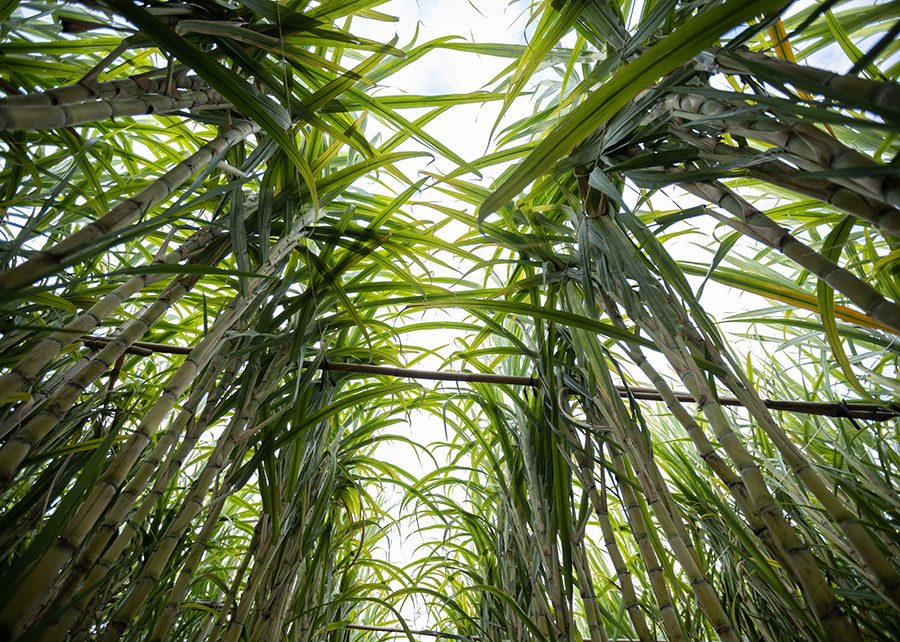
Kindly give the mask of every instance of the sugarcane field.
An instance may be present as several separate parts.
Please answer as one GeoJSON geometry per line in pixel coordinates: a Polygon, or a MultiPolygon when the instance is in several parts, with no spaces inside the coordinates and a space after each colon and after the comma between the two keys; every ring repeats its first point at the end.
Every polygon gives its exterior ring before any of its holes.
{"type": "Polygon", "coordinates": [[[900,628],[900,1],[864,0],[0,0],[0,642],[898,642],[900,628]]]}

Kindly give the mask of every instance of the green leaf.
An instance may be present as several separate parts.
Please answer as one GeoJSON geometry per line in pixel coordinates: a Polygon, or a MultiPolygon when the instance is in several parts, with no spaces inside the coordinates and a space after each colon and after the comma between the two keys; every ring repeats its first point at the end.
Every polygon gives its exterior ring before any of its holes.
{"type": "MultiPolygon", "coordinates": [[[[817,297],[819,312],[826,337],[839,367],[850,385],[865,398],[869,395],[854,373],[843,346],[836,320],[834,306],[834,290],[822,278],[817,281],[817,297]]],[[[834,262],[838,262],[843,248],[848,239],[855,222],[855,218],[849,215],[844,217],[840,223],[836,225],[824,240],[821,255],[834,262]]]]}
{"type": "Polygon", "coordinates": [[[607,83],[598,88],[561,120],[541,141],[536,148],[484,202],[479,209],[479,219],[483,219],[508,203],[529,183],[544,173],[641,92],[709,46],[723,33],[757,15],[779,8],[783,3],[776,0],[729,0],[704,11],[679,27],[631,62],[620,68],[607,83]]]}

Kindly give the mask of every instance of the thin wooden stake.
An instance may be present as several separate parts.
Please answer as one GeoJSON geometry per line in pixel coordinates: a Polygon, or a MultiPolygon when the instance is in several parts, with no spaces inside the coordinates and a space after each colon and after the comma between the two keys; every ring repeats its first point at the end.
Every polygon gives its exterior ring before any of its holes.
{"type": "MultiPolygon", "coordinates": [[[[318,366],[321,370],[424,380],[445,381],[535,387],[539,384],[539,378],[495,374],[434,371],[379,365],[332,362],[323,362],[318,366]]],[[[841,403],[763,399],[764,404],[771,410],[803,414],[877,421],[884,421],[900,417],[900,408],[860,402],[841,403]]],[[[193,348],[146,342],[135,342],[125,352],[145,356],[151,353],[187,355],[193,348]]],[[[618,385],[617,390],[621,396],[640,400],[663,401],[662,397],[654,388],[618,385]]],[[[90,347],[103,347],[109,340],[102,337],[82,337],[81,342],[90,347]]],[[[718,397],[718,403],[723,406],[742,407],[742,403],[735,397],[718,397]]],[[[688,392],[676,391],[675,396],[680,402],[695,403],[694,399],[688,392]]],[[[305,362],[304,367],[312,366],[311,362],[305,362]]]]}
{"type": "MultiPolygon", "coordinates": [[[[479,636],[466,636],[427,629],[423,630],[411,629],[406,629],[398,627],[392,627],[351,623],[344,623],[344,628],[352,630],[375,632],[393,633],[406,635],[431,637],[440,639],[457,640],[469,642],[479,642],[483,639],[479,636]]],[[[638,642],[629,638],[617,638],[609,642],[638,642]]]]}

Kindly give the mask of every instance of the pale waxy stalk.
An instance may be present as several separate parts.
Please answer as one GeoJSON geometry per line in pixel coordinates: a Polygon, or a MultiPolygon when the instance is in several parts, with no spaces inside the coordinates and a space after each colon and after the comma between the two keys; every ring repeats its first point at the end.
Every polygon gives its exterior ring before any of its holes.
{"type": "Polygon", "coordinates": [[[833,639],[859,640],[859,634],[848,620],[845,613],[821,574],[807,544],[803,542],[784,517],[782,511],[766,485],[758,465],[730,425],[721,406],[715,401],[715,397],[692,358],[686,355],[686,350],[675,345],[666,345],[667,341],[654,337],[659,341],[664,353],[686,387],[695,395],[703,413],[716,433],[717,440],[734,463],[748,491],[754,510],[763,520],[783,551],[793,575],[803,588],[803,595],[833,639]]]}
{"type": "Polygon", "coordinates": [[[83,82],[57,87],[44,91],[18,95],[10,95],[0,101],[0,105],[33,106],[58,106],[93,102],[97,100],[112,100],[137,97],[141,95],[153,95],[170,93],[171,97],[177,97],[174,92],[181,90],[192,92],[208,89],[207,83],[198,76],[189,74],[187,68],[174,69],[170,79],[156,70],[125,78],[101,82],[93,86],[83,82]]]}
{"type": "MultiPolygon", "coordinates": [[[[896,207],[900,206],[900,183],[890,176],[878,176],[878,169],[883,167],[867,156],[849,147],[812,125],[804,122],[783,123],[773,118],[754,120],[743,120],[731,117],[721,121],[728,132],[752,138],[776,147],[806,171],[824,171],[848,169],[872,169],[872,175],[859,177],[836,177],[832,180],[867,197],[876,199],[896,207]]],[[[675,116],[689,119],[693,114],[707,117],[727,114],[741,106],[714,99],[687,94],[673,94],[666,101],[666,106],[675,116]]]]}
{"type": "Polygon", "coordinates": [[[200,275],[189,275],[175,279],[138,317],[127,323],[112,337],[105,347],[92,356],[76,375],[63,384],[48,398],[46,403],[37,414],[20,429],[12,434],[0,449],[0,488],[4,488],[13,480],[24,460],[42,438],[50,432],[87,388],[112,366],[131,344],[141,338],[158,319],[199,281],[200,275]]]}
{"type": "Polygon", "coordinates": [[[573,566],[576,572],[577,585],[582,602],[587,623],[591,642],[608,642],[609,638],[602,624],[600,611],[597,601],[597,596],[591,574],[589,562],[584,547],[584,532],[577,535],[572,541],[572,548],[573,566]]]}
{"type": "MultiPolygon", "coordinates": [[[[35,379],[39,372],[56,358],[61,351],[80,340],[81,335],[88,334],[105,322],[112,313],[133,295],[150,285],[166,278],[167,274],[148,272],[133,277],[102,297],[88,309],[66,324],[62,330],[53,333],[33,346],[10,371],[0,377],[0,399],[4,399],[30,385],[35,379]]],[[[190,235],[177,249],[154,261],[150,265],[171,265],[190,258],[207,247],[217,239],[227,235],[227,231],[210,225],[204,227],[190,235]]],[[[6,434],[8,422],[4,421],[0,435],[6,434]]],[[[31,406],[37,400],[31,399],[31,406]]]]}
{"type": "Polygon", "coordinates": [[[594,476],[594,460],[593,437],[586,432],[583,446],[577,443],[577,439],[573,436],[569,441],[573,442],[575,465],[573,469],[588,498],[601,529],[606,553],[609,557],[614,569],[625,609],[634,628],[639,642],[653,642],[641,605],[638,601],[631,574],[627,567],[610,521],[606,497],[600,497],[594,476]]]}
{"type": "Polygon", "coordinates": [[[735,147],[720,139],[700,135],[680,127],[673,127],[673,133],[676,137],[701,150],[710,152],[717,158],[731,158],[748,161],[742,171],[752,178],[810,197],[871,224],[894,238],[900,238],[900,210],[886,203],[859,193],[829,179],[808,176],[780,159],[762,160],[762,151],[747,147],[735,147]]]}
{"type": "Polygon", "coordinates": [[[251,623],[247,628],[247,637],[251,639],[274,639],[278,637],[282,627],[284,613],[290,600],[293,599],[297,581],[303,574],[305,561],[301,556],[300,546],[302,537],[294,537],[287,540],[287,550],[282,549],[281,562],[275,570],[275,576],[269,579],[267,595],[261,600],[257,599],[251,623]]]}
{"type": "MultiPolygon", "coordinates": [[[[701,427],[691,414],[678,399],[674,392],[662,376],[649,362],[641,348],[626,343],[623,348],[633,363],[638,366],[661,396],[664,404],[682,426],[694,445],[699,456],[722,482],[744,513],[753,532],[771,546],[773,554],[780,558],[781,553],[766,532],[767,528],[750,506],[747,490],[741,479],[719,454],[701,427]]],[[[605,293],[601,293],[606,313],[617,327],[627,331],[626,325],[614,302],[605,293]]]]}
{"type": "Polygon", "coordinates": [[[857,515],[846,506],[844,502],[824,481],[801,450],[791,441],[761,402],[758,395],[731,373],[725,383],[747,403],[748,409],[781,453],[785,461],[810,492],[822,505],[842,531],[881,592],[895,607],[900,610],[900,576],[889,559],[857,515]]]}
{"type": "MultiPolygon", "coordinates": [[[[675,557],[688,579],[698,603],[722,642],[738,642],[738,637],[704,571],[683,526],[681,515],[676,506],[667,496],[664,484],[650,453],[639,442],[640,436],[634,434],[635,427],[619,395],[609,395],[608,390],[615,390],[604,365],[602,352],[595,346],[595,337],[588,337],[586,332],[577,329],[574,333],[586,356],[585,367],[596,383],[597,389],[594,400],[595,405],[604,416],[604,423],[610,427],[610,432],[620,448],[629,455],[629,460],[649,506],[673,552],[675,557]]],[[[613,456],[621,460],[622,454],[613,452],[613,456]]]]}
{"type": "MultiPolygon", "coordinates": [[[[245,415],[231,425],[217,445],[199,476],[192,486],[177,515],[161,537],[150,557],[144,565],[140,574],[131,585],[125,597],[99,638],[100,642],[108,642],[119,639],[152,590],[156,587],[177,545],[195,517],[206,507],[205,497],[209,489],[218,478],[235,447],[235,432],[241,429],[249,418],[245,415]]],[[[216,514],[231,490],[225,486],[219,495],[211,500],[210,514],[216,514]]],[[[234,465],[239,465],[239,460],[235,460],[234,465]]]]}
{"type": "Polygon", "coordinates": [[[549,580],[550,598],[553,607],[554,617],[551,621],[555,636],[562,641],[568,639],[569,633],[572,629],[571,614],[564,596],[555,539],[550,536],[547,524],[549,517],[549,510],[545,504],[543,490],[534,467],[536,458],[526,422],[521,420],[520,424],[525,427],[519,441],[529,489],[529,496],[534,503],[532,517],[534,521],[534,533],[545,574],[549,580]]]}
{"type": "Polygon", "coordinates": [[[264,531],[269,528],[267,515],[262,515],[254,527],[253,534],[231,583],[223,598],[219,611],[213,622],[211,632],[214,632],[212,639],[217,640],[226,628],[229,614],[232,613],[234,603],[236,599],[251,560],[258,560],[264,531]]]}
{"type": "Polygon", "coordinates": [[[239,297],[221,313],[207,334],[168,381],[160,397],[147,412],[137,429],[121,449],[65,528],[62,534],[33,567],[24,580],[15,600],[0,610],[0,634],[10,637],[19,631],[63,567],[74,555],[118,493],[129,471],[152,439],[154,433],[197,374],[209,361],[219,348],[223,337],[249,305],[251,300],[239,297]]]}
{"type": "MultiPolygon", "coordinates": [[[[861,521],[828,486],[797,445],[793,443],[778,423],[774,420],[758,394],[749,383],[739,368],[728,362],[713,344],[704,342],[701,348],[708,352],[724,371],[723,381],[742,402],[763,429],[781,454],[788,465],[811,493],[819,500],[834,522],[841,528],[879,590],[896,608],[900,608],[900,576],[861,521]]],[[[696,364],[691,359],[694,370],[692,380],[704,379],[696,369],[696,364]]]]}
{"type": "Polygon", "coordinates": [[[61,605],[51,602],[45,610],[44,618],[51,618],[52,626],[43,628],[36,639],[40,642],[61,642],[77,623],[83,623],[89,612],[87,608],[92,598],[112,577],[113,567],[120,559],[178,472],[202,433],[209,425],[219,400],[233,380],[237,362],[226,368],[218,385],[209,385],[219,374],[219,368],[225,360],[223,356],[218,356],[210,365],[173,422],[159,437],[155,446],[117,498],[67,574],[56,599],[69,599],[71,595],[76,595],[68,609],[60,612],[61,605]],[[142,498],[138,507],[119,528],[128,513],[133,509],[134,501],[144,489],[147,482],[154,473],[158,473],[149,492],[142,498]],[[175,451],[170,451],[172,443],[187,425],[188,429],[175,451]],[[205,395],[206,404],[200,417],[196,417],[197,410],[205,395]]]}
{"type": "MultiPolygon", "coordinates": [[[[794,575],[804,589],[804,595],[816,614],[833,638],[849,640],[859,639],[859,634],[850,622],[821,573],[807,546],[789,525],[767,487],[757,464],[733,430],[689,351],[678,333],[685,334],[691,326],[686,317],[687,313],[671,300],[645,294],[639,298],[638,294],[615,279],[610,279],[610,285],[617,288],[607,294],[628,312],[629,317],[647,332],[654,340],[696,401],[715,432],[719,443],[733,462],[747,489],[755,513],[759,515],[783,550],[794,575]],[[645,304],[652,307],[649,311],[644,308],[645,304]],[[665,309],[654,309],[662,304],[665,309]]],[[[641,284],[653,284],[653,279],[645,265],[633,261],[628,267],[618,267],[618,279],[623,279],[635,272],[634,277],[641,284]]],[[[592,219],[599,233],[620,238],[614,223],[607,217],[592,219]]],[[[615,255],[609,254],[606,260],[613,261],[615,255]]]]}
{"type": "Polygon", "coordinates": [[[684,642],[686,639],[667,584],[665,572],[655,551],[648,532],[648,525],[644,517],[646,510],[627,477],[627,470],[623,457],[610,448],[610,461],[616,473],[619,491],[632,533],[639,550],[658,608],[663,629],[669,642],[684,642]]]}
{"type": "Polygon", "coordinates": [[[798,240],[784,228],[776,223],[744,199],[718,181],[703,183],[679,183],[683,189],[739,217],[739,221],[714,214],[720,220],[756,240],[780,252],[845,296],[856,305],[869,317],[891,328],[900,335],[900,305],[885,298],[870,285],[852,273],[798,240]]]}
{"type": "MultiPolygon", "coordinates": [[[[52,547],[35,564],[25,578],[15,600],[0,611],[0,635],[11,637],[23,628],[62,568],[74,555],[119,491],[128,473],[152,438],[153,434],[199,371],[203,369],[221,348],[224,334],[231,329],[251,303],[258,289],[266,282],[264,278],[255,278],[251,287],[251,297],[237,297],[218,317],[209,331],[168,381],[160,397],[147,412],[138,428],[121,449],[52,547]]],[[[264,277],[274,271],[289,254],[306,231],[305,226],[297,225],[290,235],[281,239],[271,250],[268,261],[256,272],[264,277]]]]}
{"type": "MultiPolygon", "coordinates": [[[[265,580],[269,567],[275,560],[278,548],[273,544],[270,533],[261,554],[254,557],[254,564],[249,577],[241,592],[240,600],[230,619],[220,621],[219,627],[213,639],[225,642],[238,642],[245,628],[245,624],[260,586],[265,580]]],[[[223,610],[222,615],[228,615],[223,610]]]]}
{"type": "MultiPolygon", "coordinates": [[[[126,598],[111,618],[99,642],[109,642],[121,636],[133,616],[156,585],[177,544],[193,520],[205,506],[204,497],[229,461],[239,466],[242,457],[232,457],[233,453],[240,450],[239,442],[242,435],[256,416],[263,400],[276,380],[273,375],[282,372],[279,367],[271,367],[265,378],[269,381],[249,381],[255,386],[248,385],[246,389],[256,391],[248,396],[239,413],[235,415],[218,441],[200,473],[193,483],[177,515],[161,537],[159,543],[136,581],[132,583],[126,598]]],[[[227,494],[230,490],[225,488],[222,492],[227,494]]]]}
{"type": "Polygon", "coordinates": [[[0,103],[0,131],[13,131],[24,130],[29,131],[65,128],[88,123],[130,116],[168,114],[182,110],[193,110],[228,107],[219,93],[209,89],[188,92],[178,96],[158,95],[133,95],[110,99],[101,99],[89,102],[58,105],[47,104],[43,105],[0,103]]]}
{"type": "Polygon", "coordinates": [[[884,82],[850,74],[843,74],[789,61],[781,58],[745,49],[720,49],[715,54],[716,64],[724,71],[735,74],[753,73],[749,66],[761,65],[774,71],[800,77],[800,81],[793,81],[799,86],[861,106],[873,105],[888,112],[892,112],[897,116],[897,109],[900,104],[900,85],[893,82],[884,82]]]}
{"type": "Polygon", "coordinates": [[[77,260],[85,248],[90,249],[97,240],[121,229],[142,217],[153,207],[169,198],[172,194],[195,174],[205,168],[214,160],[234,145],[260,130],[254,123],[237,123],[228,130],[202,147],[157,179],[142,189],[139,193],[117,205],[99,218],[86,225],[65,239],[48,248],[44,248],[22,263],[0,274],[0,295],[31,284],[43,277],[77,260]]]}

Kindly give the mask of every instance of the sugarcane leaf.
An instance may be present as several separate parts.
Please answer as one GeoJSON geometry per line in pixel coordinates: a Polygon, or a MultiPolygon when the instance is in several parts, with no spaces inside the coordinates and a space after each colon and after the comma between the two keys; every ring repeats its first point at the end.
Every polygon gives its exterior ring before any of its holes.
{"type": "Polygon", "coordinates": [[[746,0],[731,0],[701,13],[689,23],[681,26],[643,53],[635,60],[623,66],[608,83],[599,88],[568,114],[541,141],[536,148],[484,202],[479,209],[480,220],[504,206],[530,182],[548,170],[563,156],[568,153],[639,93],[701,51],[722,33],[750,18],[778,7],[779,2],[750,2],[746,0]]]}

